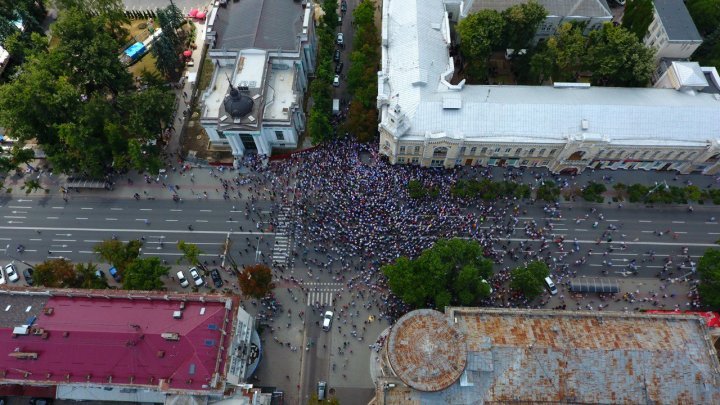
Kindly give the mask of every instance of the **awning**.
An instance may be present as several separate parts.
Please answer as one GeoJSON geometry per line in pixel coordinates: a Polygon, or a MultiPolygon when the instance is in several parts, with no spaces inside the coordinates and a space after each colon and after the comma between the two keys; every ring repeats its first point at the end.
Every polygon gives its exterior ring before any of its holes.
{"type": "Polygon", "coordinates": [[[598,278],[588,278],[584,279],[570,281],[570,288],[572,292],[608,293],[617,293],[620,291],[618,283],[616,279],[598,278]]]}
{"type": "Polygon", "coordinates": [[[107,183],[103,181],[91,180],[76,179],[70,180],[65,184],[65,188],[80,188],[101,189],[106,188],[107,183]]]}

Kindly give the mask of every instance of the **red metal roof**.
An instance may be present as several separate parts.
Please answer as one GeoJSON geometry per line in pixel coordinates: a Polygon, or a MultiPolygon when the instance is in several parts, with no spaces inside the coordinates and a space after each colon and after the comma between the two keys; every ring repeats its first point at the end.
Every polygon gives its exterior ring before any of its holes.
{"type": "Polygon", "coordinates": [[[223,373],[229,336],[221,340],[221,328],[230,335],[234,310],[226,311],[225,301],[213,302],[186,301],[181,319],[173,319],[173,312],[180,309],[180,299],[130,299],[119,297],[105,298],[51,297],[44,308],[53,308],[50,315],[47,310],[41,311],[29,335],[13,336],[11,327],[0,328],[0,347],[6,353],[0,353],[0,381],[67,382],[106,384],[122,384],[154,386],[164,390],[213,390],[219,387],[209,387],[216,369],[223,373]],[[13,352],[38,354],[35,360],[15,358],[13,352]],[[177,340],[168,340],[162,337],[162,333],[177,333],[177,340]],[[226,350],[220,350],[221,341],[226,350]]]}

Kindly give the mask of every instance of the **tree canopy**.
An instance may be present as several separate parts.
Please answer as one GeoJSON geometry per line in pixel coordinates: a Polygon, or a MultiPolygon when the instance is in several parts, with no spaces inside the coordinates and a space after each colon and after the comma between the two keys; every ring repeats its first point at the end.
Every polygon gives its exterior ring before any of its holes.
{"type": "Polygon", "coordinates": [[[720,308],[720,250],[716,249],[707,249],[700,259],[697,266],[697,270],[699,277],[698,291],[702,302],[706,305],[712,307],[713,310],[720,308]]]}
{"type": "Polygon", "coordinates": [[[162,128],[170,121],[175,96],[166,88],[155,87],[140,91],[135,88],[131,76],[119,60],[118,53],[124,44],[109,28],[112,13],[93,15],[90,10],[74,4],[111,4],[116,0],[68,0],[63,2],[69,8],[61,8],[57,22],[52,27],[53,37],[57,44],[50,48],[38,40],[28,54],[20,72],[14,80],[0,87],[0,124],[22,143],[34,139],[43,149],[54,168],[61,172],[100,178],[112,169],[119,170],[133,168],[140,170],[158,168],[159,149],[150,142],[158,137],[162,128]]]}
{"type": "Polygon", "coordinates": [[[388,284],[394,294],[401,298],[404,302],[413,307],[418,308],[429,306],[441,309],[449,305],[474,305],[490,295],[490,286],[486,281],[493,275],[492,261],[483,257],[483,249],[477,242],[459,239],[437,241],[432,248],[426,250],[415,260],[405,257],[398,258],[394,263],[383,266],[382,270],[388,279],[388,284]]]}
{"type": "Polygon", "coordinates": [[[261,264],[256,264],[245,267],[243,271],[238,274],[239,285],[243,295],[259,299],[267,295],[275,286],[272,280],[272,271],[267,265],[261,264]]]}
{"type": "Polygon", "coordinates": [[[537,260],[530,263],[526,266],[517,267],[511,271],[511,278],[510,287],[515,290],[519,291],[529,299],[533,299],[540,295],[544,289],[544,278],[549,275],[549,271],[548,267],[544,262],[537,260]]]}
{"type": "Polygon", "coordinates": [[[34,266],[33,279],[35,285],[53,288],[67,288],[74,287],[76,280],[75,269],[73,265],[69,260],[63,259],[50,259],[34,266]]]}
{"type": "Polygon", "coordinates": [[[649,26],[653,20],[653,14],[654,8],[652,0],[627,0],[622,20],[622,27],[635,34],[638,39],[641,40],[645,37],[649,26]]]}
{"type": "Polygon", "coordinates": [[[155,257],[148,258],[139,258],[132,261],[126,269],[123,275],[123,288],[130,290],[160,290],[164,289],[164,284],[161,277],[166,276],[171,268],[162,264],[159,258],[155,257]]]}
{"type": "Polygon", "coordinates": [[[181,263],[183,259],[187,261],[190,265],[195,266],[200,265],[200,256],[203,252],[199,249],[197,245],[192,243],[187,243],[181,239],[177,244],[178,250],[184,255],[178,259],[178,263],[181,263]]]}
{"type": "Polygon", "coordinates": [[[530,0],[529,2],[512,6],[502,12],[502,16],[504,20],[503,41],[505,47],[516,50],[525,49],[530,45],[534,37],[541,22],[544,21],[548,13],[545,8],[534,0],[530,0]]]}
{"type": "Polygon", "coordinates": [[[688,0],[685,4],[698,30],[704,35],[708,35],[720,29],[720,0],[688,0]]]}
{"type": "Polygon", "coordinates": [[[456,30],[460,39],[460,49],[464,57],[468,74],[477,80],[485,80],[487,77],[487,61],[493,50],[499,47],[502,43],[502,37],[505,26],[505,22],[501,14],[494,10],[487,9],[470,14],[464,19],[457,24],[456,30]]]}
{"type": "Polygon", "coordinates": [[[105,240],[97,244],[93,247],[93,251],[103,260],[115,266],[119,273],[122,275],[130,264],[140,255],[140,250],[143,244],[138,240],[131,240],[126,243],[115,239],[105,240]]]}

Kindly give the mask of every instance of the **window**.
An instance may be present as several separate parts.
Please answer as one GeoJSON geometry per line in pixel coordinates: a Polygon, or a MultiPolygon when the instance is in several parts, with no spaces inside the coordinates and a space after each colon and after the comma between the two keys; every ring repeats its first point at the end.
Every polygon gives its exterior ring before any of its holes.
{"type": "Polygon", "coordinates": [[[655,151],[651,156],[651,158],[655,158],[660,152],[661,151],[655,151]]]}
{"type": "Polygon", "coordinates": [[[481,150],[481,154],[486,154],[487,150],[486,146],[485,148],[484,146],[481,150]]]}
{"type": "Polygon", "coordinates": [[[477,148],[476,147],[472,147],[471,150],[471,152],[469,152],[473,155],[475,155],[477,151],[477,148]]]}
{"type": "Polygon", "coordinates": [[[397,161],[400,165],[401,164],[405,163],[405,158],[403,157],[399,157],[397,161]]]}
{"type": "Polygon", "coordinates": [[[461,155],[465,155],[466,153],[466,147],[461,147],[460,149],[460,153],[461,155]]]}
{"type": "Polygon", "coordinates": [[[420,146],[415,146],[414,149],[414,153],[415,155],[419,155],[420,153],[420,146]]]}
{"type": "Polygon", "coordinates": [[[685,152],[683,151],[679,151],[675,158],[675,159],[679,159],[683,156],[685,152]]]}
{"type": "Polygon", "coordinates": [[[530,156],[534,156],[533,155],[535,151],[534,147],[533,149],[532,147],[528,152],[529,157],[530,156]]]}
{"type": "Polygon", "coordinates": [[[645,151],[641,154],[640,158],[645,158],[649,152],[650,151],[645,151]]]}
{"type": "Polygon", "coordinates": [[[442,159],[434,159],[432,160],[431,161],[431,167],[442,167],[444,163],[444,160],[442,159]]]}
{"type": "Polygon", "coordinates": [[[418,164],[419,162],[419,158],[415,157],[413,157],[411,163],[414,164],[418,164]]]}
{"type": "Polygon", "coordinates": [[[630,158],[634,158],[636,156],[637,152],[638,151],[634,151],[627,157],[630,158]]]}
{"type": "Polygon", "coordinates": [[[556,149],[551,149],[553,150],[550,150],[549,156],[554,156],[555,152],[556,154],[556,149]]]}
{"type": "Polygon", "coordinates": [[[496,147],[495,149],[495,153],[499,153],[500,151],[500,147],[496,147]]]}
{"type": "Polygon", "coordinates": [[[664,159],[667,159],[672,155],[673,151],[669,151],[665,154],[664,159]]]}
{"type": "Polygon", "coordinates": [[[529,161],[527,160],[523,160],[521,163],[521,165],[525,166],[528,165],[529,161]]]}
{"type": "Polygon", "coordinates": [[[406,148],[405,146],[400,146],[399,149],[399,153],[401,154],[405,154],[406,148]]]}
{"type": "Polygon", "coordinates": [[[539,152],[539,156],[544,156],[546,149],[541,149],[539,152]]]}
{"type": "Polygon", "coordinates": [[[543,161],[542,164],[543,166],[547,166],[549,163],[549,161],[547,160],[543,161]]]}
{"type": "Polygon", "coordinates": [[[687,159],[691,159],[695,157],[693,156],[695,156],[697,152],[692,152],[688,154],[687,159]]]}
{"type": "Polygon", "coordinates": [[[508,153],[510,153],[511,149],[512,148],[506,148],[505,151],[506,155],[508,153]]]}
{"type": "Polygon", "coordinates": [[[443,157],[443,158],[447,155],[448,149],[449,148],[443,147],[438,147],[433,150],[433,157],[443,157]]]}
{"type": "Polygon", "coordinates": [[[224,135],[224,131],[217,131],[218,136],[222,139],[226,139],[227,138],[225,134],[224,135]]]}
{"type": "Polygon", "coordinates": [[[609,151],[606,156],[607,158],[611,158],[613,156],[614,152],[615,151],[609,151]]]}
{"type": "Polygon", "coordinates": [[[276,139],[280,141],[281,141],[285,140],[284,133],[283,131],[275,131],[276,139]]]}
{"type": "Polygon", "coordinates": [[[522,151],[522,148],[517,148],[515,154],[516,155],[520,155],[522,151]]]}

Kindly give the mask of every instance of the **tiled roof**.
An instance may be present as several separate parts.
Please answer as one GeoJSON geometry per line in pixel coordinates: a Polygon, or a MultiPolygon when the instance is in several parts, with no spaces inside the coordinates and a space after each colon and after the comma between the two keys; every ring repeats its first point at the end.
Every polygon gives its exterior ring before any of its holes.
{"type": "MultiPolygon", "coordinates": [[[[544,7],[550,16],[569,17],[567,16],[584,17],[613,17],[605,0],[537,0],[538,3],[544,7]]],[[[471,4],[468,8],[470,13],[476,12],[480,10],[489,9],[501,11],[516,5],[528,3],[529,0],[471,0],[471,4]]]]}
{"type": "MultiPolygon", "coordinates": [[[[204,391],[219,389],[212,384],[214,376],[223,374],[226,350],[221,350],[221,345],[227,349],[228,339],[223,337],[223,330],[230,334],[234,304],[226,298],[218,297],[201,301],[195,296],[154,296],[150,294],[129,299],[127,295],[102,294],[88,297],[81,295],[70,297],[58,294],[47,299],[42,308],[36,308],[37,317],[29,334],[13,336],[13,325],[3,324],[0,328],[0,347],[6,351],[0,354],[0,382],[68,383],[118,384],[157,387],[162,391],[175,390],[204,391]],[[23,353],[38,357],[30,361],[12,353],[23,353]],[[183,306],[181,319],[175,319],[172,314],[183,306]]],[[[7,297],[2,293],[3,303],[7,297]]]]}
{"type": "MultiPolygon", "coordinates": [[[[569,403],[676,403],[699,404],[720,403],[720,364],[705,324],[701,318],[684,315],[651,315],[604,312],[493,309],[485,308],[446,308],[446,314],[411,311],[406,317],[413,320],[412,324],[393,326],[403,328],[426,324],[421,318],[430,317],[434,323],[439,315],[453,323],[460,332],[467,351],[467,365],[463,374],[449,388],[436,392],[413,391],[413,397],[423,404],[472,404],[486,402],[569,403]]],[[[425,328],[436,347],[454,346],[457,338],[442,340],[442,336],[425,328]]],[[[426,358],[418,358],[417,367],[427,367],[426,358]]],[[[393,363],[392,347],[387,345],[387,358],[393,363]]],[[[417,331],[412,337],[421,343],[424,337],[417,331]]],[[[444,374],[442,363],[430,363],[440,365],[437,373],[444,374]]],[[[411,370],[411,363],[404,367],[411,370]]]]}
{"type": "Polygon", "coordinates": [[[302,30],[304,10],[302,3],[289,0],[243,0],[238,2],[228,1],[227,7],[218,9],[216,20],[213,26],[217,33],[216,49],[240,50],[251,48],[266,50],[280,50],[293,51],[298,49],[300,42],[298,38],[302,30]]]}
{"type": "Polygon", "coordinates": [[[654,0],[654,6],[660,18],[670,41],[703,41],[683,1],[681,0],[654,0]]]}

